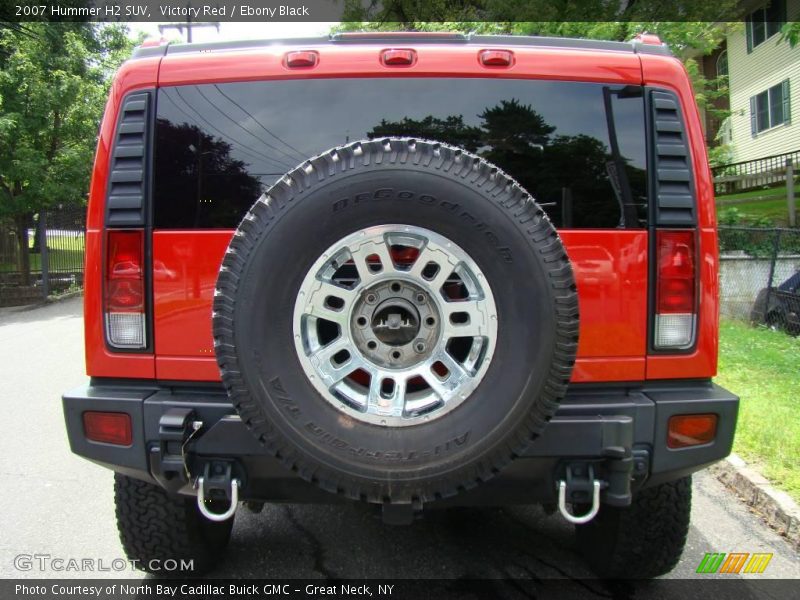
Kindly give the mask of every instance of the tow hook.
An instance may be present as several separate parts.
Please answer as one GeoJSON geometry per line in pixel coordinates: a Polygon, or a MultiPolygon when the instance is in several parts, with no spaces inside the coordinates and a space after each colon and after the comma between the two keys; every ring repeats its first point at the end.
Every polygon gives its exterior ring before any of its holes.
{"type": "Polygon", "coordinates": [[[238,506],[238,492],[241,484],[239,480],[232,477],[232,463],[228,461],[212,461],[205,464],[204,474],[197,478],[195,486],[197,490],[197,503],[198,509],[203,516],[212,521],[219,522],[225,521],[234,516],[238,506]],[[206,503],[223,497],[229,501],[229,508],[222,513],[217,513],[210,510],[206,503]]]}
{"type": "Polygon", "coordinates": [[[595,478],[593,465],[589,464],[584,470],[584,467],[577,468],[572,465],[566,465],[566,480],[562,479],[557,481],[558,497],[558,508],[563,517],[569,522],[575,524],[584,524],[590,521],[598,514],[600,505],[600,493],[602,485],[601,481],[595,478]],[[567,509],[566,505],[568,495],[571,502],[576,496],[591,494],[592,503],[589,512],[581,516],[571,514],[567,509]]]}

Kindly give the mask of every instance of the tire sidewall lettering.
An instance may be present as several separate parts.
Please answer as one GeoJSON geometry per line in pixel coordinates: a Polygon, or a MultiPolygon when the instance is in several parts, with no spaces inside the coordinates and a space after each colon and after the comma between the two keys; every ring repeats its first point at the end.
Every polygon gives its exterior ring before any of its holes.
{"type": "Polygon", "coordinates": [[[446,200],[440,200],[434,195],[426,193],[419,194],[410,190],[404,190],[396,191],[392,188],[379,188],[372,192],[360,192],[348,197],[342,197],[332,203],[332,212],[337,213],[349,208],[353,208],[367,202],[382,201],[416,201],[420,204],[428,206],[437,206],[445,211],[456,214],[466,225],[474,228],[482,234],[486,243],[496,249],[503,261],[509,263],[513,262],[513,253],[509,247],[502,245],[500,237],[488,228],[486,224],[479,220],[465,209],[459,203],[446,200]]]}

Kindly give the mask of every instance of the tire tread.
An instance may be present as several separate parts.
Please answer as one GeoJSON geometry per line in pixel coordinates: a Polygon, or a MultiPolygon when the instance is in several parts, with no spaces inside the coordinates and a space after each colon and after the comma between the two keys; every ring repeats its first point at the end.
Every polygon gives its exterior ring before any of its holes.
{"type": "MultiPolygon", "coordinates": [[[[207,521],[197,510],[193,499],[170,495],[162,487],[115,472],[114,491],[117,525],[121,543],[128,558],[135,561],[139,567],[154,574],[171,575],[161,570],[151,570],[151,561],[180,560],[193,561],[194,567],[192,574],[205,573],[217,564],[229,540],[233,519],[222,523],[207,521]]],[[[186,571],[172,573],[176,575],[186,575],[186,571]]]]}

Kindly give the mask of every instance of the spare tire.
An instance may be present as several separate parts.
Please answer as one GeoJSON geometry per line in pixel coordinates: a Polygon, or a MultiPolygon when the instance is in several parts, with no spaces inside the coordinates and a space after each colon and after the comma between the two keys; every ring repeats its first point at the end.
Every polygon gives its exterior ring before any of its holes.
{"type": "Polygon", "coordinates": [[[578,340],[578,300],[571,266],[558,235],[539,205],[511,178],[481,158],[436,142],[392,138],[351,143],[312,158],[288,173],[254,204],[231,240],[218,277],[213,319],[216,354],[224,385],[242,419],[269,452],[302,477],[331,492],[376,503],[426,502],[455,494],[488,479],[525,449],[541,432],[567,390],[578,340]]]}

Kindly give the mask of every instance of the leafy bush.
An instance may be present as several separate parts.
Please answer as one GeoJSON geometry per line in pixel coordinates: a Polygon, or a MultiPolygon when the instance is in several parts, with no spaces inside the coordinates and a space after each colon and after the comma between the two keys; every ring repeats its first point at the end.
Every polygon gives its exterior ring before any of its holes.
{"type": "Polygon", "coordinates": [[[773,223],[768,217],[747,215],[734,206],[730,206],[720,210],[718,214],[718,223],[720,228],[718,232],[720,251],[727,252],[742,251],[751,256],[759,258],[767,258],[772,256],[778,242],[778,253],[800,253],[800,230],[785,230],[780,232],[780,238],[777,240],[778,232],[773,223]]]}

